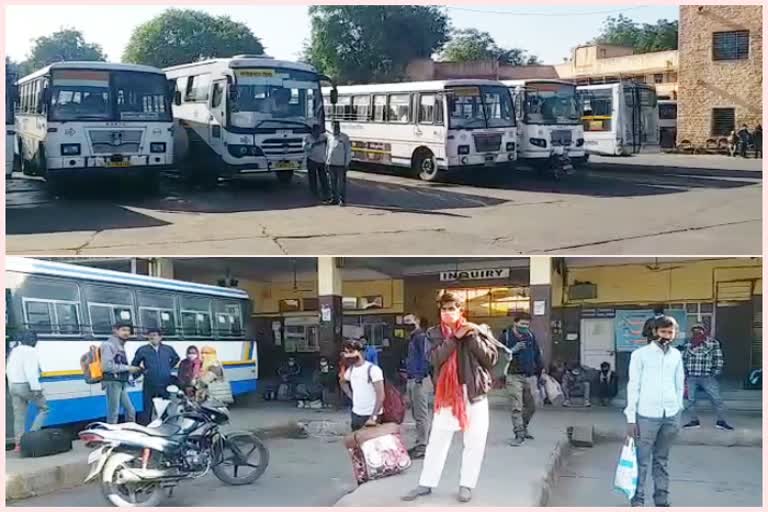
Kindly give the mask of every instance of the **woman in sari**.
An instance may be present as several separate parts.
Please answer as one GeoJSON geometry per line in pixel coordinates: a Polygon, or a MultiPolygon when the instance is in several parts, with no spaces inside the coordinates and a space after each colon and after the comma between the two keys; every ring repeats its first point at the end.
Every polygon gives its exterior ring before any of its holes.
{"type": "Polygon", "coordinates": [[[198,401],[202,401],[211,398],[227,403],[232,401],[231,389],[225,380],[222,363],[218,359],[216,351],[212,346],[204,346],[201,351],[202,355],[202,362],[201,375],[198,386],[198,401]]]}

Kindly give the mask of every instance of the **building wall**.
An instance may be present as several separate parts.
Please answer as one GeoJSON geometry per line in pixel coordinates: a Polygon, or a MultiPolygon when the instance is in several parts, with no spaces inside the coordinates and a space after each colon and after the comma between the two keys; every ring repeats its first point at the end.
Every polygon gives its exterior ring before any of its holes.
{"type": "Polygon", "coordinates": [[[463,62],[436,62],[430,59],[416,59],[408,64],[406,71],[407,78],[414,81],[433,80],[441,80],[465,78],[474,78],[508,80],[530,78],[559,78],[554,66],[546,65],[513,66],[501,64],[494,60],[463,62]]]}
{"type": "Polygon", "coordinates": [[[745,123],[751,128],[762,121],[762,6],[730,5],[684,6],[680,6],[680,33],[679,40],[680,66],[678,92],[678,124],[677,133],[678,141],[688,140],[695,144],[702,144],[712,137],[712,107],[734,108],[737,126],[745,123]],[[750,30],[749,58],[745,60],[723,61],[712,61],[712,41],[714,31],[750,30]]]}

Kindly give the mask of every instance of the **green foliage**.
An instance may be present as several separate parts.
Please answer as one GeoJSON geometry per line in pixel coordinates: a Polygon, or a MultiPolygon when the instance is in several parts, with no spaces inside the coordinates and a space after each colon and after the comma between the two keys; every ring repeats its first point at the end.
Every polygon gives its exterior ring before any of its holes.
{"type": "Polygon", "coordinates": [[[632,47],[636,53],[645,53],[668,50],[676,50],[678,46],[678,21],[659,20],[654,24],[638,23],[620,14],[618,17],[609,17],[605,20],[600,34],[592,43],[599,43],[632,47]]]}
{"type": "Polygon", "coordinates": [[[123,54],[123,61],[154,66],[161,68],[216,57],[229,57],[239,54],[264,54],[264,47],[260,41],[245,24],[234,21],[229,16],[212,16],[204,12],[188,9],[169,9],[147,22],[140,25],[134,30],[123,54]]]}
{"type": "Polygon", "coordinates": [[[86,42],[82,33],[74,29],[64,28],[48,36],[43,36],[34,40],[29,56],[25,62],[18,64],[19,77],[51,64],[62,61],[105,61],[106,57],[100,45],[86,42]]]}
{"type": "Polygon", "coordinates": [[[451,40],[447,43],[441,56],[442,60],[453,62],[464,62],[482,60],[498,60],[502,63],[517,66],[533,64],[539,64],[539,60],[535,55],[530,55],[524,50],[517,48],[506,49],[499,47],[489,33],[473,29],[456,30],[452,35],[451,40]]]}

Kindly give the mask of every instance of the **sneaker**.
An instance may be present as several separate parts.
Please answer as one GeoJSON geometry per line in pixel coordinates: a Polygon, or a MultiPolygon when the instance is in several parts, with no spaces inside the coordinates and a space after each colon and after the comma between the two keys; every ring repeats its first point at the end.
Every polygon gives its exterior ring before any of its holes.
{"type": "Polygon", "coordinates": [[[526,439],[523,435],[519,435],[507,443],[511,446],[514,447],[518,447],[524,444],[524,443],[526,439]]]}
{"type": "Polygon", "coordinates": [[[698,420],[692,420],[683,426],[684,429],[695,429],[700,428],[700,421],[698,420]]]}
{"type": "Polygon", "coordinates": [[[726,422],[724,421],[718,421],[715,426],[718,429],[722,430],[731,431],[736,430],[726,422]]]}
{"type": "Polygon", "coordinates": [[[531,435],[527,430],[524,435],[524,438],[528,440],[534,440],[535,438],[535,437],[531,435]]]}
{"type": "Polygon", "coordinates": [[[343,200],[339,200],[338,202],[338,206],[340,207],[344,207],[345,205],[345,201],[343,200]]]}
{"type": "Polygon", "coordinates": [[[571,402],[569,400],[565,400],[562,405],[563,407],[567,407],[566,408],[571,406],[571,402]]]}
{"type": "Polygon", "coordinates": [[[418,486],[400,499],[407,502],[414,501],[421,497],[426,496],[431,494],[431,488],[422,486],[418,486]]]}
{"type": "Polygon", "coordinates": [[[426,447],[422,445],[419,445],[414,447],[408,451],[409,457],[412,459],[423,459],[425,456],[426,447]]]}
{"type": "Polygon", "coordinates": [[[297,407],[300,408],[304,408],[305,406],[304,401],[298,401],[297,407]]]}
{"type": "Polygon", "coordinates": [[[584,406],[587,407],[591,407],[591,402],[589,401],[585,401],[584,406]]]}
{"type": "Polygon", "coordinates": [[[463,486],[459,488],[458,501],[462,503],[466,503],[472,500],[472,490],[469,488],[463,486]]]}

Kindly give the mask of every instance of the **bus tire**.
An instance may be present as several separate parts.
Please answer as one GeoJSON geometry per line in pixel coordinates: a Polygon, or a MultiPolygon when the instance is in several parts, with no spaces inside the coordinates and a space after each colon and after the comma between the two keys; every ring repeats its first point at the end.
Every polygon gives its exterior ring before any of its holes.
{"type": "Polygon", "coordinates": [[[142,191],[149,195],[155,195],[159,192],[160,184],[160,174],[156,172],[146,172],[140,179],[140,183],[142,191]]]}
{"type": "Polygon", "coordinates": [[[291,170],[287,171],[276,171],[275,174],[279,183],[286,185],[291,184],[294,176],[294,171],[291,170]]]}
{"type": "Polygon", "coordinates": [[[420,179],[420,180],[430,182],[435,181],[438,174],[438,167],[434,155],[429,149],[422,148],[417,150],[412,159],[412,167],[414,175],[420,179]]]}

